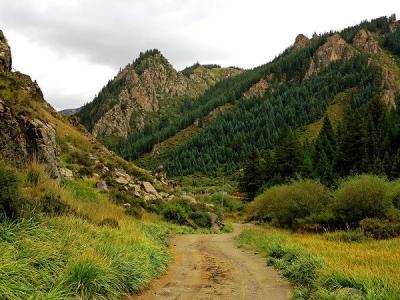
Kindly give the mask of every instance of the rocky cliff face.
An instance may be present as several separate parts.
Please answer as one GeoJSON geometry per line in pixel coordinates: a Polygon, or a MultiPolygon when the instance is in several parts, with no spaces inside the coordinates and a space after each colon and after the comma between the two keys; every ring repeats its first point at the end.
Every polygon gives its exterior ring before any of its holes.
{"type": "Polygon", "coordinates": [[[362,29],[356,34],[356,35],[353,40],[353,45],[357,48],[366,52],[370,54],[376,54],[381,51],[381,48],[380,48],[378,43],[370,32],[366,30],[362,29]]]}
{"type": "MultiPolygon", "coordinates": [[[[192,71],[190,75],[186,76],[182,73],[175,70],[171,64],[164,58],[160,52],[156,50],[152,50],[151,55],[144,55],[133,63],[125,67],[113,80],[123,82],[123,86],[117,97],[116,103],[95,122],[92,131],[93,135],[98,136],[115,136],[126,137],[129,133],[142,130],[146,123],[146,116],[150,113],[159,112],[161,108],[170,105],[175,99],[183,96],[196,97],[202,94],[206,89],[220,80],[241,72],[235,68],[219,69],[209,69],[200,65],[192,71]]],[[[83,114],[87,108],[83,107],[83,114]]]]}
{"type": "Polygon", "coordinates": [[[327,66],[331,63],[337,60],[345,59],[349,59],[354,55],[354,51],[352,47],[346,43],[346,41],[338,34],[334,34],[328,38],[326,43],[321,46],[316,52],[314,56],[310,62],[309,68],[305,76],[305,78],[318,74],[322,68],[327,66]]]}
{"type": "Polygon", "coordinates": [[[4,35],[2,31],[0,29],[0,72],[9,72],[11,71],[12,61],[11,50],[4,35]]]}
{"type": "MultiPolygon", "coordinates": [[[[19,105],[17,99],[4,99],[0,98],[0,156],[14,164],[22,167],[31,162],[36,161],[45,164],[48,168],[50,175],[57,179],[60,176],[58,168],[59,152],[59,148],[56,141],[56,134],[54,129],[51,124],[32,115],[21,105],[19,105]]],[[[18,72],[11,73],[11,51],[3,34],[0,30],[0,73],[14,82],[12,88],[17,90],[25,95],[26,99],[30,99],[30,101],[41,101],[41,105],[48,108],[49,106],[43,99],[43,95],[37,83],[32,81],[30,77],[18,72]]],[[[2,83],[0,87],[4,90],[9,89],[8,85],[2,83]]]]}

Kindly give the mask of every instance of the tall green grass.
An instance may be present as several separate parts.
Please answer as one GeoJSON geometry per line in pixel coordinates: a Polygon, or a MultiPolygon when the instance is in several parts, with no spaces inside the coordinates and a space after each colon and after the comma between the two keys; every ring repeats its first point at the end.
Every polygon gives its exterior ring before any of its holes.
{"type": "Polygon", "coordinates": [[[398,300],[400,296],[400,239],[375,241],[362,239],[351,239],[314,234],[306,234],[292,233],[288,231],[275,229],[265,229],[260,227],[243,231],[236,239],[236,243],[241,247],[256,249],[266,255],[268,263],[278,270],[294,284],[295,288],[293,295],[298,299],[357,299],[380,300],[398,300]],[[363,293],[363,297],[357,297],[348,293],[345,288],[354,288],[359,290],[363,293]]]}

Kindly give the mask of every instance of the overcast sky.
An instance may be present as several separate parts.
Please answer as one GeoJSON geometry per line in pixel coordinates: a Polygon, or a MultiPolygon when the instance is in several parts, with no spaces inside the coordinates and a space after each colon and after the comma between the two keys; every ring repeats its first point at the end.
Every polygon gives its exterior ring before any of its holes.
{"type": "Polygon", "coordinates": [[[400,16],[400,0],[361,1],[341,0],[332,1],[310,0],[280,0],[276,1],[256,0],[83,0],[0,0],[0,27],[8,39],[12,50],[14,68],[30,75],[39,83],[48,102],[58,109],[77,107],[91,100],[105,83],[115,75],[119,68],[137,57],[139,52],[152,48],[158,48],[178,70],[197,62],[204,63],[216,63],[225,66],[235,65],[244,68],[250,68],[264,63],[272,59],[292,43],[299,32],[311,36],[313,32],[319,33],[343,28],[360,22],[360,21],[394,13],[400,16]]]}

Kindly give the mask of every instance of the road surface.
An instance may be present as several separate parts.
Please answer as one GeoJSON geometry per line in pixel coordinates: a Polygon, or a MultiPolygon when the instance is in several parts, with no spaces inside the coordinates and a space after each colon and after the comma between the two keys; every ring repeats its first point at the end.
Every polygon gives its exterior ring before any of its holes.
{"type": "Polygon", "coordinates": [[[284,300],[291,299],[291,288],[288,282],[280,277],[276,271],[266,265],[266,260],[254,252],[238,248],[234,244],[233,238],[245,228],[253,225],[243,224],[234,224],[234,232],[226,234],[212,234],[178,235],[171,243],[174,260],[167,274],[153,283],[150,287],[141,294],[128,298],[132,300],[167,299],[215,299],[284,300]]]}

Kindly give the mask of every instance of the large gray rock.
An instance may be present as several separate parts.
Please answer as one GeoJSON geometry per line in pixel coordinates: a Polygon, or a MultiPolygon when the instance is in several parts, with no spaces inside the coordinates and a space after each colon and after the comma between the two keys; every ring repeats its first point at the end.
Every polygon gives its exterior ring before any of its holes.
{"type": "Polygon", "coordinates": [[[100,181],[96,183],[96,187],[98,191],[98,192],[103,193],[108,193],[109,191],[107,184],[105,181],[100,181]]]}
{"type": "Polygon", "coordinates": [[[2,31],[0,29],[0,73],[3,72],[11,72],[12,62],[11,50],[4,35],[2,31]]]}
{"type": "Polygon", "coordinates": [[[34,161],[44,164],[53,178],[60,178],[58,165],[60,150],[56,141],[56,134],[55,130],[49,123],[27,115],[26,113],[20,113],[16,114],[6,103],[0,99],[0,156],[18,166],[22,167],[34,161]]]}

